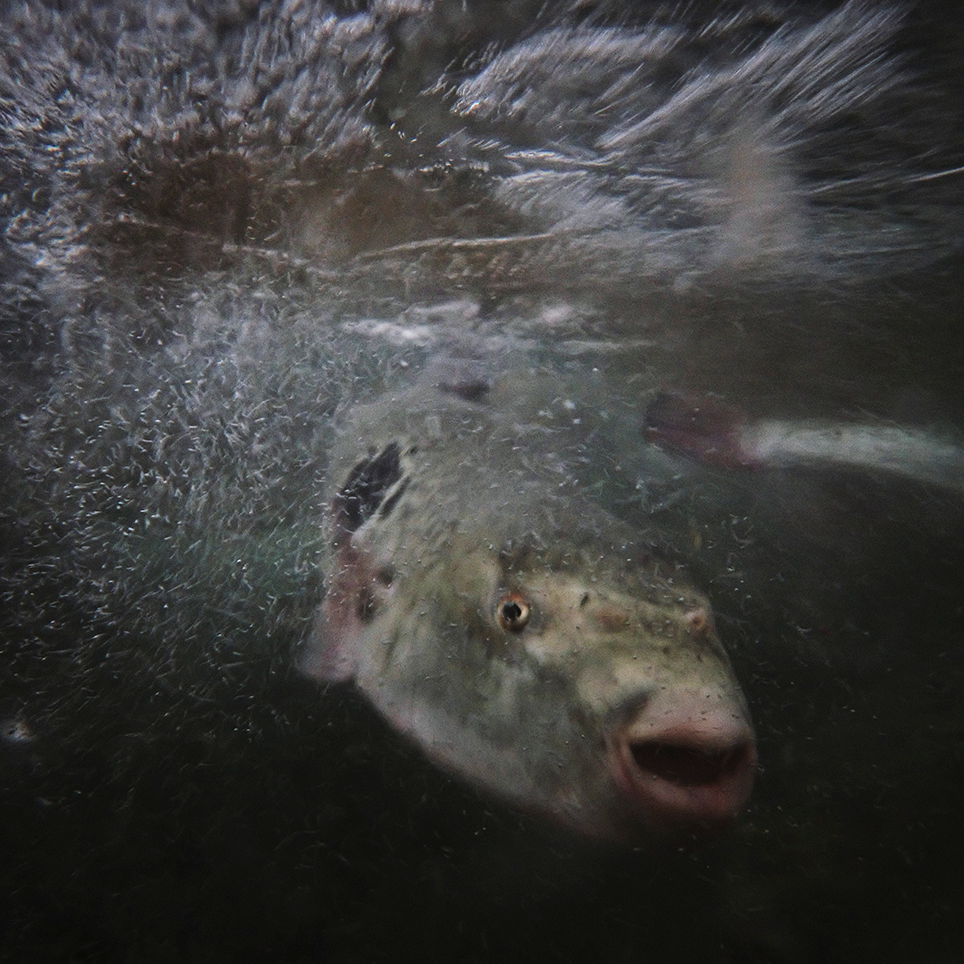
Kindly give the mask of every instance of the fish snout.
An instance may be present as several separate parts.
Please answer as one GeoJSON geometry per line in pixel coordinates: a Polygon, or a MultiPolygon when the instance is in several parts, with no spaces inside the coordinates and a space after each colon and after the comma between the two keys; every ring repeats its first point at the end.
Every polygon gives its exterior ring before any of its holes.
{"type": "Polygon", "coordinates": [[[757,759],[753,731],[740,705],[720,699],[702,690],[673,693],[670,689],[650,699],[613,733],[609,740],[611,769],[620,793],[643,823],[660,829],[711,832],[731,822],[747,802],[753,783],[757,759]]]}

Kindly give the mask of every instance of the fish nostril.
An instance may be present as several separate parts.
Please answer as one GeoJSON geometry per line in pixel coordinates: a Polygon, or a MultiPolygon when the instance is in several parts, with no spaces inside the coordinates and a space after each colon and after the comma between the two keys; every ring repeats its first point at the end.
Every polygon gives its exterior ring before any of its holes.
{"type": "Polygon", "coordinates": [[[644,740],[630,743],[629,747],[632,758],[637,768],[643,773],[682,787],[706,786],[720,781],[737,772],[745,767],[749,750],[748,743],[722,749],[710,749],[659,740],[644,740]]]}

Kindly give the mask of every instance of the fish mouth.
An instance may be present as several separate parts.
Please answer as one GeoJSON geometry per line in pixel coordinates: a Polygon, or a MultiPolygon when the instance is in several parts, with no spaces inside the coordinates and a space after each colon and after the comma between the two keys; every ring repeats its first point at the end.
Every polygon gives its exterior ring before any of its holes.
{"type": "Polygon", "coordinates": [[[640,821],[654,828],[708,833],[720,830],[735,819],[750,797],[757,761],[753,732],[741,707],[719,700],[718,695],[700,691],[688,691],[681,693],[664,692],[649,701],[609,738],[611,772],[622,797],[640,821]]]}

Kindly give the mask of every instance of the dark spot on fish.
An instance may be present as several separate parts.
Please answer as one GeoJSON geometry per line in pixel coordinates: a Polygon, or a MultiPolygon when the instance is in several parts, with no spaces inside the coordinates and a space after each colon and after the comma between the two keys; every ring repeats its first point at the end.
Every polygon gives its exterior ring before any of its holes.
{"type": "Polygon", "coordinates": [[[377,571],[375,578],[381,585],[387,587],[391,586],[394,580],[394,570],[389,566],[384,566],[377,571]]]}
{"type": "Polygon", "coordinates": [[[358,592],[355,603],[355,614],[358,620],[363,623],[370,623],[376,614],[377,604],[376,599],[371,586],[364,586],[358,592]]]}
{"type": "Polygon", "coordinates": [[[364,459],[352,468],[344,485],[334,497],[333,507],[337,524],[349,532],[353,532],[375,513],[383,502],[389,489],[401,478],[400,447],[397,442],[391,442],[376,456],[364,459]]]}
{"type": "Polygon", "coordinates": [[[440,382],[439,387],[442,391],[456,395],[464,400],[473,402],[478,401],[490,390],[490,384],[486,381],[482,379],[471,380],[454,383],[446,383],[440,382]]]}
{"type": "Polygon", "coordinates": [[[380,518],[386,518],[398,503],[410,483],[410,478],[405,478],[398,486],[394,492],[384,501],[379,512],[380,518]]]}
{"type": "Polygon", "coordinates": [[[622,631],[631,625],[631,614],[620,607],[609,605],[604,605],[593,614],[593,618],[598,627],[603,631],[612,633],[622,631]]]}
{"type": "Polygon", "coordinates": [[[531,609],[525,598],[518,593],[510,593],[501,599],[496,608],[496,617],[499,624],[504,630],[515,632],[521,631],[528,624],[531,613],[531,609]]]}
{"type": "Polygon", "coordinates": [[[579,604],[580,608],[584,607],[590,602],[590,597],[589,593],[584,593],[581,598],[579,604]]]}
{"type": "Polygon", "coordinates": [[[364,573],[365,582],[355,587],[354,608],[354,615],[361,624],[369,623],[377,616],[380,605],[380,600],[376,587],[388,588],[393,584],[395,572],[390,565],[382,565],[373,572],[369,569],[364,573]]]}
{"type": "Polygon", "coordinates": [[[477,402],[490,390],[491,384],[480,364],[464,359],[437,362],[433,367],[434,384],[440,391],[457,396],[466,401],[477,402]]]}

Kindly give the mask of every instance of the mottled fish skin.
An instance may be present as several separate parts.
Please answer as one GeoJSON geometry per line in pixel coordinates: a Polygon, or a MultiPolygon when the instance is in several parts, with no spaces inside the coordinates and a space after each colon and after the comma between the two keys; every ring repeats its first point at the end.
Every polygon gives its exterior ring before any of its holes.
{"type": "Polygon", "coordinates": [[[443,767],[531,812],[541,813],[590,837],[633,843],[669,831],[712,831],[737,815],[750,793],[755,766],[754,742],[744,699],[713,625],[709,604],[677,566],[654,549],[652,539],[619,521],[586,497],[560,457],[558,432],[541,423],[515,421],[494,407],[477,379],[468,392],[455,385],[425,385],[356,409],[333,454],[326,562],[327,590],[304,666],[309,674],[328,681],[352,680],[385,717],[443,767]]]}

